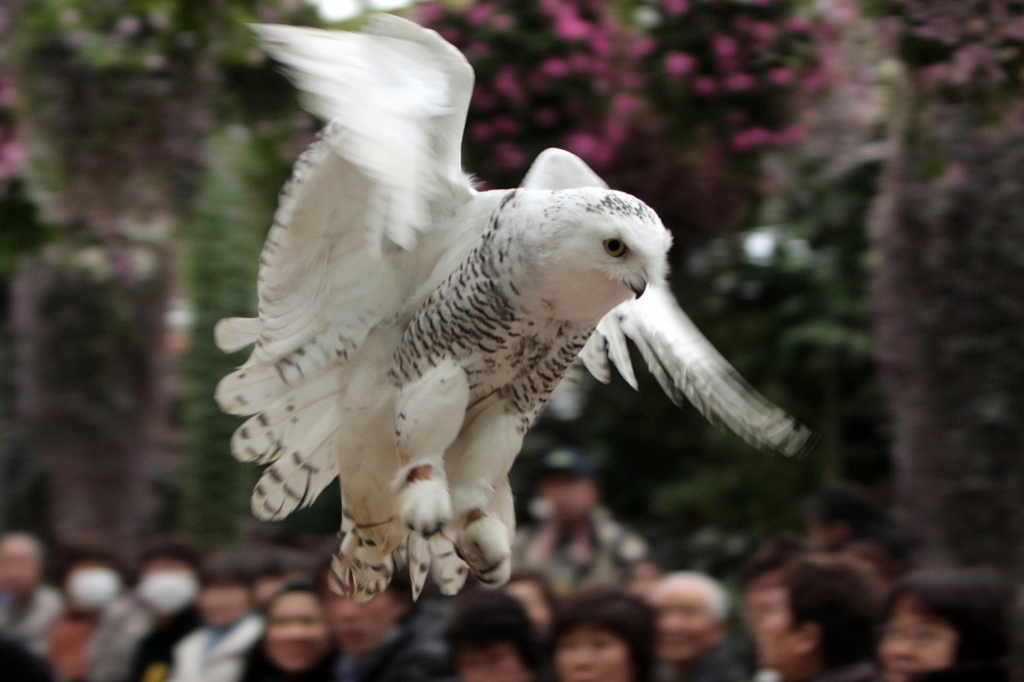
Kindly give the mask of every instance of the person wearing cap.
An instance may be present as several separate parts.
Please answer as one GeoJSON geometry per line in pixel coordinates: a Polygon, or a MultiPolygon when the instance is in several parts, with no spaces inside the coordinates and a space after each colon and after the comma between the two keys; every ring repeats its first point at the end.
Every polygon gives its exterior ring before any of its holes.
{"type": "Polygon", "coordinates": [[[647,549],[643,540],[615,520],[609,510],[600,504],[601,491],[596,478],[597,468],[592,458],[584,451],[574,448],[562,448],[547,452],[541,460],[537,492],[537,503],[534,510],[540,521],[519,531],[513,549],[513,566],[540,571],[547,576],[556,594],[563,596],[584,585],[603,583],[623,584],[628,580],[631,566],[646,557],[647,549]]]}

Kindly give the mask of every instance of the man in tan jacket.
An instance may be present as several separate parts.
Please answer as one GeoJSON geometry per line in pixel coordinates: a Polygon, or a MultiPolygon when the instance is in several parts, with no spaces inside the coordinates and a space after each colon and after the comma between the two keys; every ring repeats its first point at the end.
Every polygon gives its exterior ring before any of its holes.
{"type": "Polygon", "coordinates": [[[576,448],[560,448],[546,453],[541,461],[537,495],[542,520],[538,523],[521,529],[513,548],[513,566],[541,571],[549,579],[556,594],[564,595],[583,585],[601,583],[625,584],[631,565],[645,558],[647,551],[644,541],[615,520],[607,509],[600,505],[601,491],[596,478],[596,465],[588,454],[576,448]]]}

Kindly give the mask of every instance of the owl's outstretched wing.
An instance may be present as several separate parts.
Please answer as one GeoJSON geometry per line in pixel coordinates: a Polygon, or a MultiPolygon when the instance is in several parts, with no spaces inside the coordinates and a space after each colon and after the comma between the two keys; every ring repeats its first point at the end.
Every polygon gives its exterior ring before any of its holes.
{"type": "MultiPolygon", "coordinates": [[[[609,358],[630,385],[637,388],[626,339],[633,341],[656,379],[674,403],[680,406],[685,396],[710,422],[724,425],[755,447],[772,449],[791,456],[803,452],[812,442],[812,433],[784,411],[767,401],[748,385],[687,317],[665,284],[651,284],[641,297],[622,303],[604,317],[578,357],[598,380],[607,383],[611,378],[609,358]]],[[[550,149],[540,155],[524,180],[523,186],[552,189],[592,186],[606,188],[607,184],[579,158],[564,150],[550,149]]]]}
{"type": "Polygon", "coordinates": [[[259,319],[223,319],[216,330],[217,342],[226,350],[236,350],[254,342],[256,347],[245,366],[222,381],[216,396],[225,411],[251,415],[326,366],[344,361],[381,319],[393,314],[429,270],[450,235],[431,232],[431,245],[419,249],[417,234],[430,230],[437,215],[446,215],[471,199],[473,192],[460,167],[461,136],[473,84],[473,70],[459,52],[434,32],[389,14],[372,17],[363,33],[333,32],[290,26],[261,25],[253,26],[269,53],[283,64],[313,112],[329,120],[318,142],[300,157],[284,190],[261,256],[258,281],[259,319]]]}
{"type": "MultiPolygon", "coordinates": [[[[460,167],[461,136],[473,84],[473,71],[459,52],[433,32],[396,17],[380,14],[369,21],[364,33],[332,32],[289,26],[254,26],[267,52],[284,66],[312,112],[328,120],[319,140],[300,157],[284,190],[261,256],[257,288],[259,317],[223,319],[214,331],[218,345],[227,352],[256,344],[246,364],[220,381],[215,397],[224,411],[252,417],[232,437],[232,452],[238,459],[269,464],[252,497],[253,512],[262,519],[278,519],[311,502],[338,473],[338,451],[359,449],[354,429],[344,425],[340,372],[347,362],[371,363],[360,350],[375,326],[395,323],[413,291],[420,287],[444,254],[462,247],[470,235],[450,230],[447,218],[475,196],[460,167]]],[[[374,367],[366,374],[385,387],[388,367],[374,367]]]]}

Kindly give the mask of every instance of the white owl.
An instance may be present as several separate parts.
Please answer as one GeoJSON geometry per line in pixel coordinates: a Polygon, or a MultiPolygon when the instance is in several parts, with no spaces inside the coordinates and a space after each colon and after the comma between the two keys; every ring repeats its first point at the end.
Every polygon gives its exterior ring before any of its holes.
{"type": "Polygon", "coordinates": [[[310,504],[335,477],[341,478],[343,539],[333,565],[337,590],[364,601],[386,587],[394,571],[407,560],[417,596],[429,571],[445,593],[457,592],[470,569],[485,583],[500,584],[509,578],[514,519],[507,474],[541,406],[577,356],[600,381],[610,381],[609,357],[629,383],[636,387],[625,338],[632,339],[663,388],[677,404],[685,396],[709,418],[723,423],[751,443],[792,454],[805,446],[809,433],[748,388],[680,310],[665,283],[670,235],[651,208],[629,195],[610,190],[578,157],[554,148],[539,156],[519,189],[476,192],[461,169],[460,149],[474,73],[462,55],[434,32],[390,15],[377,15],[360,34],[280,26],[255,26],[270,54],[285,66],[313,112],[329,121],[317,143],[300,157],[285,188],[260,260],[257,319],[223,319],[216,329],[217,343],[225,352],[256,344],[248,362],[220,382],[216,397],[224,411],[251,416],[232,438],[232,452],[243,461],[270,463],[251,497],[253,513],[271,521],[310,504]]]}

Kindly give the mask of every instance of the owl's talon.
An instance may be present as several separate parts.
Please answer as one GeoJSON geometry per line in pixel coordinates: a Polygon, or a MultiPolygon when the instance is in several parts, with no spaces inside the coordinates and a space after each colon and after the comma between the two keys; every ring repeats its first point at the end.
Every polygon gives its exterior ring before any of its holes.
{"type": "Polygon", "coordinates": [[[426,538],[438,533],[452,517],[452,509],[450,496],[445,486],[435,480],[419,480],[411,483],[407,486],[405,500],[402,506],[402,519],[409,528],[426,538]]]}
{"type": "Polygon", "coordinates": [[[511,573],[511,550],[508,539],[508,530],[504,524],[494,518],[481,514],[469,521],[459,536],[456,546],[458,554],[483,583],[496,586],[507,582],[511,573]]]}

